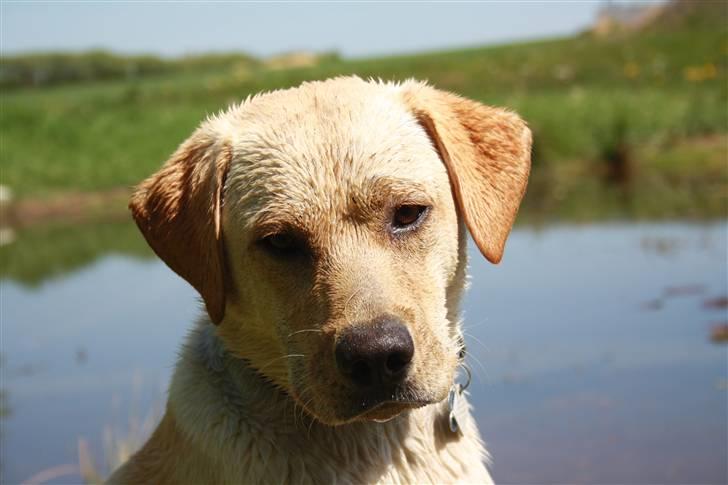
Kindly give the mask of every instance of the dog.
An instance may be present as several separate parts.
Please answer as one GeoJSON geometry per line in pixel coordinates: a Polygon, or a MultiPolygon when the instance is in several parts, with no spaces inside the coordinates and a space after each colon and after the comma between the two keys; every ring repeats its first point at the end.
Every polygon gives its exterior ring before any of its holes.
{"type": "Polygon", "coordinates": [[[488,457],[456,374],[465,354],[458,309],[465,282],[467,230],[486,259],[498,263],[526,187],[530,168],[531,134],[525,122],[512,112],[480,104],[414,80],[397,83],[340,77],[255,96],[203,122],[158,172],[139,185],[129,202],[132,214],[146,240],[160,258],[199,292],[207,312],[189,335],[175,368],[164,416],[147,443],[111,476],[108,483],[490,483],[488,457]]]}

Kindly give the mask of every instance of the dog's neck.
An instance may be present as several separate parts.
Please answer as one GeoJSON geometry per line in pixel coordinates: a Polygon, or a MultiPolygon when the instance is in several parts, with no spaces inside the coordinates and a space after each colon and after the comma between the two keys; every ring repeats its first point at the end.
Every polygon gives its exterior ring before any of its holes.
{"type": "Polygon", "coordinates": [[[345,481],[373,483],[383,481],[447,481],[441,467],[432,467],[430,460],[443,460],[452,474],[450,478],[467,476],[481,481],[488,476],[483,463],[486,456],[466,401],[462,400],[459,412],[461,430],[455,434],[449,429],[447,403],[443,402],[405,412],[386,423],[360,422],[333,427],[321,423],[311,417],[284,392],[265,380],[243,361],[232,356],[225,350],[212,324],[201,322],[192,332],[184,346],[170,390],[170,409],[182,431],[209,456],[222,457],[228,467],[233,463],[239,468],[238,473],[260,472],[261,467],[246,467],[245,463],[255,457],[272,461],[270,467],[262,467],[268,475],[257,477],[262,481],[282,482],[292,475],[316,477],[320,482],[345,481]]]}

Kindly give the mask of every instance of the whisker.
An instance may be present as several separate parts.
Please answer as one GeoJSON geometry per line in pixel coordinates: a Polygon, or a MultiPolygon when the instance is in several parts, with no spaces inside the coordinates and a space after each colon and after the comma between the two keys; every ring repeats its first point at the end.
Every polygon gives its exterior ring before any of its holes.
{"type": "Polygon", "coordinates": [[[472,339],[481,346],[486,353],[490,352],[488,348],[483,342],[483,341],[471,333],[466,331],[467,330],[463,329],[463,334],[471,339],[472,339]]]}
{"type": "MultiPolygon", "coordinates": [[[[299,405],[300,409],[299,418],[302,425],[304,425],[304,419],[306,418],[307,414],[306,405],[308,405],[312,400],[312,398],[308,400],[303,404],[299,405]]],[[[310,416],[309,419],[311,419],[310,416]]]]}
{"type": "MultiPolygon", "coordinates": [[[[469,359],[470,358],[479,366],[486,378],[486,379],[490,379],[488,370],[485,366],[476,356],[472,354],[468,354],[469,359]]],[[[474,373],[480,385],[483,385],[484,383],[479,373],[474,373]]]]}
{"type": "Polygon", "coordinates": [[[359,287],[353,292],[347,300],[344,305],[343,311],[343,315],[346,316],[347,314],[348,306],[351,301],[356,295],[362,291],[362,287],[359,287]]]}
{"type": "MultiPolygon", "coordinates": [[[[310,433],[313,423],[315,419],[312,415],[308,413],[307,408],[313,401],[315,399],[315,395],[313,395],[308,399],[307,399],[301,404],[299,406],[301,410],[300,416],[301,420],[301,424],[304,424],[304,419],[307,418],[310,422],[307,433],[307,434],[310,439],[310,433]]],[[[300,398],[304,399],[307,392],[314,388],[314,384],[312,384],[307,387],[299,394],[300,398]]]]}
{"type": "MultiPolygon", "coordinates": [[[[475,354],[476,353],[467,352],[467,356],[472,358],[472,359],[480,368],[482,370],[486,380],[490,380],[492,379],[487,368],[475,354]]],[[[476,336],[466,331],[463,331],[463,335],[470,341],[474,341],[476,343],[480,345],[486,354],[490,354],[490,351],[486,345],[476,336]]],[[[481,385],[483,384],[483,380],[481,378],[479,374],[476,374],[481,385]]]]}
{"type": "MultiPolygon", "coordinates": [[[[299,407],[301,411],[300,414],[301,424],[303,424],[304,417],[307,413],[306,406],[312,402],[314,397],[313,394],[311,398],[306,400],[306,396],[309,392],[315,388],[315,383],[310,383],[308,386],[304,387],[302,391],[298,393],[298,399],[292,399],[294,402],[294,426],[297,426],[297,419],[299,413],[296,412],[299,407]],[[299,400],[304,402],[299,404],[299,400]]],[[[307,380],[304,376],[304,383],[307,380]]]]}
{"type": "MultiPolygon", "coordinates": [[[[301,408],[301,420],[305,419],[309,419],[309,420],[314,422],[315,418],[308,409],[310,405],[314,402],[316,396],[312,392],[310,398],[304,402],[301,408]]],[[[308,391],[313,390],[316,386],[312,384],[307,390],[308,391]]]]}
{"type": "MultiPolygon", "coordinates": [[[[309,416],[310,422],[307,433],[307,439],[311,440],[310,439],[310,436],[312,428],[315,423],[315,417],[314,419],[311,415],[310,418],[309,416]]],[[[306,406],[308,406],[313,400],[313,396],[308,402],[307,400],[306,406]]]]}
{"type": "Polygon", "coordinates": [[[311,328],[307,329],[305,329],[296,331],[289,334],[288,333],[287,339],[289,339],[293,336],[301,333],[310,332],[321,333],[322,331],[321,329],[311,328]]]}
{"type": "Polygon", "coordinates": [[[275,362],[281,360],[289,358],[298,357],[306,357],[302,354],[289,354],[287,355],[275,358],[268,362],[263,366],[258,369],[257,368],[257,372],[262,373],[263,370],[268,367],[275,362]]]}
{"type": "Polygon", "coordinates": [[[461,328],[466,329],[470,329],[481,326],[482,325],[487,325],[488,318],[483,319],[485,320],[481,320],[476,323],[475,321],[471,320],[461,320],[460,323],[461,328]]]}
{"type": "MultiPolygon", "coordinates": [[[[298,415],[297,408],[301,406],[301,420],[303,420],[303,414],[305,410],[302,405],[298,404],[298,399],[292,398],[293,404],[293,413],[294,427],[297,428],[298,426],[298,415]]],[[[305,388],[298,394],[300,398],[303,398],[314,385],[310,385],[305,388]]]]}

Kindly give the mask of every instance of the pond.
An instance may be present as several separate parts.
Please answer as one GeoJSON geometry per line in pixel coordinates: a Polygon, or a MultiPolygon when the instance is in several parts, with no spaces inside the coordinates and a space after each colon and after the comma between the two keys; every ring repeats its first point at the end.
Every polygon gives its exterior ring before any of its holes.
{"type": "MultiPolygon", "coordinates": [[[[492,267],[471,249],[472,284],[465,301],[465,323],[473,378],[470,397],[483,435],[494,458],[493,475],[499,483],[726,483],[728,470],[728,345],[710,342],[711,328],[727,324],[727,222],[713,223],[562,225],[539,227],[520,226],[512,234],[503,263],[492,267]]],[[[195,292],[149,253],[131,225],[115,224],[94,228],[57,228],[20,235],[4,249],[0,294],[2,309],[2,409],[0,481],[4,483],[37,482],[66,483],[81,482],[80,468],[94,468],[105,476],[108,464],[143,439],[158,417],[178,347],[200,308],[195,292]]]]}

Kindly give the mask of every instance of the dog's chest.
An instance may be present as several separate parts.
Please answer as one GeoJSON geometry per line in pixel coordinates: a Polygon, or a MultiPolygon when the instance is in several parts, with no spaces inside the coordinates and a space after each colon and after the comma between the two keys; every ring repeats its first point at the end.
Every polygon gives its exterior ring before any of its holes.
{"type": "Polygon", "coordinates": [[[483,462],[486,456],[476,427],[465,401],[460,417],[461,431],[455,434],[448,428],[446,407],[443,403],[414,410],[386,423],[356,423],[333,427],[310,420],[292,400],[261,380],[240,362],[227,356],[207,329],[192,336],[178,364],[170,391],[170,406],[182,431],[206,454],[221,481],[231,483],[338,483],[453,483],[457,482],[486,483],[491,481],[483,462]]]}
{"type": "Polygon", "coordinates": [[[436,443],[435,436],[425,436],[421,429],[397,430],[390,426],[369,430],[359,427],[348,426],[310,431],[303,426],[284,434],[261,430],[256,433],[249,429],[247,437],[240,435],[234,445],[226,447],[227,451],[219,454],[218,469],[224,471],[224,482],[239,483],[242,477],[251,483],[489,483],[491,479],[483,463],[482,448],[479,441],[462,435],[456,440],[446,443],[436,443]]]}

